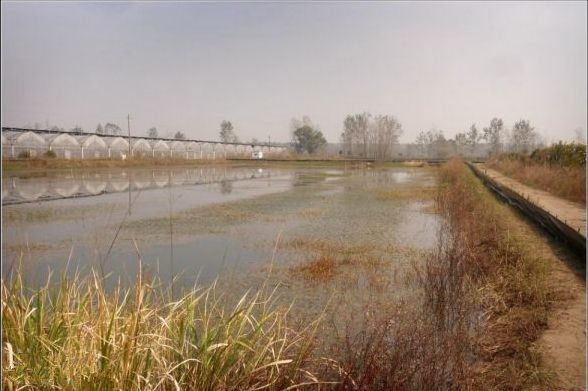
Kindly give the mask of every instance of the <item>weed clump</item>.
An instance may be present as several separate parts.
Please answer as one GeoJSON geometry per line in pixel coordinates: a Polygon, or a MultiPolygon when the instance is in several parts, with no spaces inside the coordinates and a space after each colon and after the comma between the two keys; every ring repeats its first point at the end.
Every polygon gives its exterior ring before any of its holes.
{"type": "Polygon", "coordinates": [[[9,390],[25,388],[110,389],[140,390],[147,389],[191,389],[206,390],[229,389],[285,389],[303,383],[316,383],[317,379],[301,369],[307,357],[313,338],[313,325],[297,332],[286,324],[286,312],[276,309],[272,295],[261,292],[244,295],[236,304],[229,306],[215,290],[214,286],[204,289],[195,289],[175,300],[166,289],[156,287],[154,283],[137,282],[134,288],[127,290],[117,288],[111,295],[106,292],[101,278],[95,275],[87,279],[63,279],[59,288],[53,289],[48,286],[27,293],[20,274],[10,282],[2,281],[3,388],[9,390]]]}

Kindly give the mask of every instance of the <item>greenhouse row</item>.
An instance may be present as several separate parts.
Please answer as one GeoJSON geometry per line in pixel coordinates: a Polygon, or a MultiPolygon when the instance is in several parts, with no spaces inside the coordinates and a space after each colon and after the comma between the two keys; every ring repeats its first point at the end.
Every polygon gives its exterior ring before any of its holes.
{"type": "MultiPolygon", "coordinates": [[[[22,132],[7,131],[2,133],[2,157],[11,159],[49,156],[67,159],[126,159],[129,153],[129,142],[126,138],[115,136],[81,135],[71,135],[66,133],[50,134],[37,133],[32,131],[22,132]]],[[[249,157],[254,150],[266,153],[278,153],[284,150],[280,147],[256,146],[237,144],[227,144],[177,140],[173,141],[136,138],[131,138],[131,157],[138,158],[174,158],[197,159],[212,159],[232,157],[249,157]]]]}

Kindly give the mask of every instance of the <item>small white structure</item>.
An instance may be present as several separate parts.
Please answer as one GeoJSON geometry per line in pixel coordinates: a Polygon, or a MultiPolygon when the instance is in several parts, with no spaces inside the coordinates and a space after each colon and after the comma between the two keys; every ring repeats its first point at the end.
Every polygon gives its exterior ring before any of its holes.
{"type": "Polygon", "coordinates": [[[251,157],[253,159],[263,159],[263,151],[262,151],[257,150],[252,152],[251,157]]]}

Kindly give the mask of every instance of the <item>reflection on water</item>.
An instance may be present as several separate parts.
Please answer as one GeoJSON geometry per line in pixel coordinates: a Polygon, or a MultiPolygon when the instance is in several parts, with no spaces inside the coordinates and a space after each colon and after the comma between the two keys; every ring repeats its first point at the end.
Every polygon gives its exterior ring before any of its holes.
{"type": "Polygon", "coordinates": [[[262,178],[269,178],[272,174],[272,170],[244,168],[212,168],[160,170],[135,170],[131,171],[119,170],[114,170],[90,173],[82,171],[78,173],[60,173],[42,177],[3,177],[2,182],[2,205],[7,205],[38,201],[77,197],[84,197],[130,190],[141,190],[174,186],[221,183],[225,193],[230,193],[230,182],[240,180],[262,178]]]}
{"type": "MultiPolygon", "coordinates": [[[[140,259],[144,271],[168,279],[176,278],[183,286],[191,286],[196,281],[210,281],[222,273],[241,273],[273,259],[275,238],[280,234],[281,240],[338,240],[350,244],[357,242],[377,242],[392,246],[410,246],[425,248],[434,245],[437,217],[420,211],[427,205],[414,201],[379,201],[372,192],[380,186],[391,188],[431,186],[431,175],[417,170],[395,169],[390,170],[278,169],[213,167],[193,169],[148,169],[71,172],[34,177],[3,178],[3,240],[3,277],[15,262],[22,261],[27,272],[27,283],[33,285],[43,283],[47,277],[47,270],[61,270],[68,264],[72,273],[77,268],[86,273],[91,267],[129,282],[137,273],[140,259]]],[[[279,252],[278,262],[300,261],[303,252],[279,252]]]]}

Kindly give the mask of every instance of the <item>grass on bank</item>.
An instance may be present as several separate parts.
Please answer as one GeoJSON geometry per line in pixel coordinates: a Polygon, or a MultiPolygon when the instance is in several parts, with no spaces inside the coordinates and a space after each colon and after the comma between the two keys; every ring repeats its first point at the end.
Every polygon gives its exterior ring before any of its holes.
{"type": "Polygon", "coordinates": [[[303,383],[316,383],[316,379],[302,369],[313,340],[314,324],[301,331],[292,330],[286,322],[287,310],[282,311],[275,307],[272,294],[261,292],[245,294],[236,304],[229,306],[215,288],[195,289],[176,299],[171,297],[169,291],[150,283],[140,281],[129,291],[118,288],[107,294],[100,278],[94,275],[86,279],[76,277],[71,280],[64,278],[58,288],[43,287],[29,293],[18,274],[10,283],[2,282],[3,390],[15,390],[27,386],[36,389],[60,388],[105,390],[110,389],[138,390],[153,389],[191,389],[195,390],[258,389],[281,390],[303,383]]]}
{"type": "MultiPolygon", "coordinates": [[[[287,389],[307,382],[309,388],[344,390],[397,390],[514,389],[550,388],[549,379],[541,369],[539,356],[531,347],[546,324],[546,315],[553,296],[547,283],[548,263],[534,254],[531,246],[518,230],[521,222],[508,207],[497,202],[461,162],[453,161],[440,168],[440,188],[436,202],[442,220],[436,249],[415,266],[410,282],[419,293],[414,301],[393,300],[385,291],[383,300],[373,300],[359,311],[348,313],[349,323],[328,341],[321,333],[326,322],[314,323],[302,331],[289,327],[289,317],[293,314],[274,306],[273,296],[261,293],[244,296],[237,304],[229,306],[214,287],[194,290],[177,299],[155,284],[139,281],[134,288],[106,293],[99,277],[64,279],[59,287],[26,291],[19,276],[2,284],[4,389],[14,389],[27,385],[37,388],[56,386],[73,389],[231,389],[287,389]],[[361,325],[359,329],[352,327],[352,322],[361,325]]],[[[363,259],[369,251],[362,247],[347,249],[341,258],[333,258],[333,249],[329,243],[318,241],[307,243],[291,241],[288,246],[315,249],[320,255],[292,270],[294,276],[326,283],[351,261],[363,259]]]]}
{"type": "Polygon", "coordinates": [[[586,205],[586,164],[577,166],[565,166],[541,164],[529,161],[523,161],[516,159],[496,159],[486,162],[486,166],[496,170],[526,185],[549,192],[564,199],[586,205]]]}

